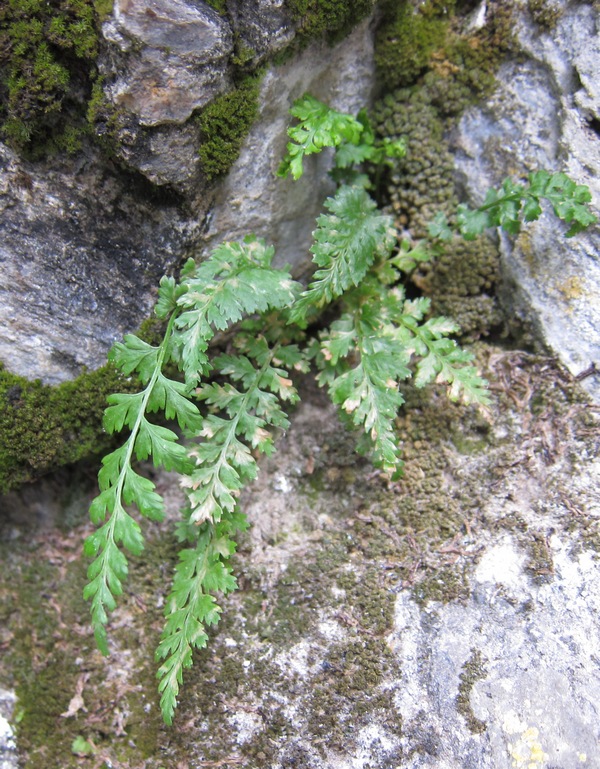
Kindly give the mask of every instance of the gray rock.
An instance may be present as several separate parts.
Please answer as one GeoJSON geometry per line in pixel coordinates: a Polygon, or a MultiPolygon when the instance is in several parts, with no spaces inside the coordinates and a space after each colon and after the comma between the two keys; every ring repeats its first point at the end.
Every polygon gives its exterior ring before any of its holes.
{"type": "Polygon", "coordinates": [[[114,43],[121,50],[120,65],[116,80],[106,88],[114,104],[134,113],[142,126],[153,126],[165,123],[184,123],[196,109],[204,105],[228,86],[227,64],[234,47],[229,25],[208,5],[180,0],[153,0],[149,3],[138,0],[121,0],[115,4],[113,19],[104,24],[103,31],[106,40],[114,43]]]}
{"type": "Polygon", "coordinates": [[[14,692],[0,688],[0,769],[18,769],[18,758],[15,737],[11,726],[9,722],[13,714],[14,707],[16,700],[16,696],[14,692]]]}
{"type": "Polygon", "coordinates": [[[12,372],[53,384],[78,375],[84,367],[95,368],[105,363],[109,346],[127,330],[135,330],[152,310],[159,278],[179,261],[192,240],[198,224],[182,217],[174,200],[154,198],[147,182],[111,171],[97,162],[97,158],[82,158],[74,165],[26,164],[0,144],[0,208],[2,212],[0,251],[0,358],[12,372]]]}
{"type": "MultiPolygon", "coordinates": [[[[160,730],[152,662],[166,579],[164,544],[171,535],[167,522],[143,527],[149,539],[144,561],[132,561],[126,592],[109,624],[111,658],[94,653],[91,631],[82,618],[76,630],[56,617],[71,617],[71,599],[60,577],[90,527],[81,526],[64,535],[60,516],[42,528],[35,509],[0,529],[17,574],[33,574],[36,563],[44,563],[44,589],[21,603],[10,591],[32,588],[7,572],[0,573],[0,586],[20,610],[8,613],[6,641],[20,671],[32,669],[21,686],[35,686],[35,677],[65,663],[33,647],[49,669],[30,666],[31,647],[16,640],[23,627],[56,627],[50,640],[72,664],[60,707],[52,695],[47,708],[64,708],[75,692],[75,678],[86,672],[84,700],[97,733],[91,738],[112,766],[170,761],[199,767],[204,763],[280,769],[396,769],[599,769],[600,635],[600,575],[597,558],[600,497],[597,419],[548,360],[489,348],[483,351],[484,370],[504,396],[494,400],[486,433],[470,412],[432,394],[399,418],[399,425],[417,427],[406,440],[406,475],[399,483],[387,483],[354,453],[355,439],[344,431],[321,393],[308,386],[275,455],[262,462],[258,479],[241,493],[240,505],[252,522],[233,563],[241,588],[224,599],[222,621],[185,676],[174,727],[160,730]],[[484,435],[484,446],[465,454],[466,444],[484,435]],[[426,595],[433,576],[438,600],[426,595]],[[458,577],[461,594],[446,592],[458,577]],[[568,414],[559,398],[571,393],[568,414]],[[543,411],[529,406],[546,398],[543,411]],[[31,530],[37,531],[36,548],[31,548],[31,530]],[[123,728],[114,734],[115,715],[123,728]]],[[[165,496],[168,521],[178,520],[183,499],[175,475],[161,473],[154,481],[165,496]]],[[[34,749],[43,751],[44,735],[36,724],[34,749]]],[[[60,749],[54,746],[53,765],[62,766],[60,749]]],[[[54,730],[57,712],[44,727],[54,730]]],[[[64,727],[82,729],[67,718],[64,727]]]]}
{"type": "MultiPolygon", "coordinates": [[[[567,172],[577,183],[588,185],[592,191],[594,212],[600,212],[600,146],[594,121],[600,113],[600,94],[597,74],[600,70],[599,13],[592,5],[564,1],[556,4],[563,11],[552,31],[538,29],[522,7],[516,28],[525,59],[506,63],[497,75],[498,86],[492,97],[465,114],[453,139],[456,150],[456,167],[473,201],[479,204],[490,186],[496,186],[507,175],[518,177],[538,168],[567,172]]],[[[544,344],[576,375],[587,369],[593,361],[600,361],[600,230],[597,226],[573,239],[564,239],[565,227],[550,213],[529,227],[515,240],[502,237],[504,304],[510,312],[530,324],[544,344]]],[[[600,380],[589,378],[585,385],[596,398],[600,398],[600,380]]]]}
{"type": "Polygon", "coordinates": [[[305,173],[299,181],[277,178],[276,172],[283,157],[288,139],[286,131],[290,123],[289,109],[294,100],[309,92],[337,109],[355,114],[370,102],[373,83],[373,45],[368,22],[363,22],[341,43],[332,48],[322,44],[312,44],[296,60],[268,70],[261,87],[259,116],[246,140],[239,158],[218,189],[207,235],[209,244],[227,240],[236,240],[251,232],[265,238],[276,247],[277,264],[291,264],[300,273],[307,265],[311,234],[324,199],[334,188],[326,173],[332,158],[326,153],[305,160],[305,173]]]}
{"type": "MultiPolygon", "coordinates": [[[[106,94],[127,113],[119,122],[120,159],[136,172],[125,174],[93,151],[73,161],[28,164],[4,147],[0,147],[0,206],[2,210],[0,257],[0,359],[13,372],[53,384],[103,364],[111,344],[125,332],[135,330],[151,313],[160,276],[173,269],[190,253],[199,255],[200,231],[208,227],[207,247],[222,239],[237,239],[253,231],[277,245],[279,263],[291,262],[300,273],[307,266],[310,234],[324,197],[332,188],[325,174],[327,157],[312,159],[300,184],[275,178],[275,172],[284,153],[290,103],[307,89],[341,109],[355,112],[369,100],[372,77],[372,45],[366,22],[348,40],[332,49],[324,45],[309,47],[298,59],[268,71],[263,84],[260,116],[230,176],[218,188],[212,218],[205,219],[214,196],[200,179],[197,128],[187,118],[196,107],[230,84],[225,75],[213,88],[199,62],[222,65],[231,51],[232,35],[221,17],[203,4],[152,6],[155,16],[146,14],[142,5],[120,3],[104,30],[119,55],[106,55],[103,71],[120,75],[113,83],[106,79],[106,94]],[[164,73],[173,64],[171,92],[152,90],[150,64],[164,73]],[[164,50],[180,24],[184,33],[171,51],[164,50]],[[180,100],[178,87],[190,93],[180,100]],[[187,78],[195,79],[193,88],[186,86],[187,78]]],[[[280,46],[290,33],[281,6],[261,2],[238,7],[240,29],[255,19],[266,26],[265,46],[280,46]]]]}
{"type": "Polygon", "coordinates": [[[508,535],[488,545],[474,573],[475,590],[466,604],[431,605],[424,612],[406,595],[398,596],[393,641],[403,673],[403,685],[399,688],[398,705],[406,731],[415,736],[420,731],[436,736],[445,749],[432,755],[422,750],[403,767],[494,769],[599,766],[598,737],[600,675],[593,661],[597,648],[597,613],[600,608],[600,577],[593,557],[589,552],[573,558],[567,538],[560,535],[549,539],[555,571],[552,583],[535,588],[525,571],[526,555],[508,535]],[[468,732],[475,725],[481,734],[468,732]],[[457,697],[463,697],[457,709],[457,697]]]}
{"type": "Polygon", "coordinates": [[[254,65],[284,48],[292,41],[295,35],[295,31],[288,11],[283,0],[236,0],[228,4],[228,13],[232,20],[232,24],[237,40],[238,55],[242,56],[245,62],[250,62],[254,65]]]}

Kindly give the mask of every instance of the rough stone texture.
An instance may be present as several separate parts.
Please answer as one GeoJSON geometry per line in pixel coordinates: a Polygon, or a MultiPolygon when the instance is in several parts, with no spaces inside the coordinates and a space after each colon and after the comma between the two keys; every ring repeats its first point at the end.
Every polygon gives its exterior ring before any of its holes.
{"type": "MultiPolygon", "coordinates": [[[[208,228],[207,247],[217,240],[242,237],[253,230],[278,246],[279,262],[290,262],[301,272],[308,262],[308,245],[315,218],[331,186],[325,174],[326,158],[309,162],[306,177],[297,184],[273,177],[285,149],[289,105],[307,89],[341,108],[356,111],[369,100],[372,77],[372,47],[368,26],[364,23],[349,39],[333,48],[315,43],[289,63],[269,69],[263,86],[260,117],[231,176],[216,190],[217,204],[207,220],[215,195],[201,179],[198,153],[199,131],[190,116],[194,109],[231,85],[223,67],[232,51],[233,34],[222,17],[203,3],[164,2],[148,6],[136,2],[116,4],[114,19],[103,26],[112,47],[102,61],[106,94],[118,110],[119,159],[134,170],[131,174],[118,172],[112,163],[93,151],[65,162],[26,163],[0,145],[0,209],[2,213],[0,255],[0,360],[13,372],[52,383],[75,377],[84,367],[95,368],[103,364],[110,345],[126,331],[135,331],[151,312],[159,277],[176,268],[188,254],[200,254],[200,231],[208,228]]],[[[260,2],[234,5],[234,24],[252,41],[264,24],[263,53],[277,51],[292,34],[282,5],[260,2]]]]}
{"type": "Polygon", "coordinates": [[[236,0],[228,4],[228,10],[237,39],[238,47],[246,60],[250,61],[254,64],[260,63],[265,57],[271,55],[284,47],[291,42],[295,34],[289,13],[285,7],[284,0],[236,0]]]}
{"type": "Polygon", "coordinates": [[[104,363],[109,346],[127,330],[134,331],[152,310],[159,278],[182,258],[185,248],[191,244],[198,223],[182,217],[175,199],[155,198],[146,181],[116,173],[98,163],[96,158],[81,158],[77,164],[27,164],[0,144],[0,202],[2,237],[0,243],[0,358],[10,370],[21,375],[54,383],[77,376],[84,367],[95,368],[104,363]]]}
{"type": "Polygon", "coordinates": [[[355,114],[370,102],[373,85],[373,43],[368,22],[363,22],[341,43],[332,48],[324,44],[312,44],[296,59],[281,66],[269,68],[262,83],[259,115],[234,166],[218,189],[207,235],[209,243],[238,239],[251,232],[265,238],[275,246],[277,263],[296,267],[305,265],[315,219],[322,209],[323,199],[333,191],[333,186],[326,174],[330,160],[328,153],[308,158],[305,164],[305,175],[298,181],[277,178],[276,174],[288,140],[286,132],[290,120],[288,111],[294,100],[308,92],[337,109],[355,114]]]}
{"type": "Polygon", "coordinates": [[[296,35],[289,14],[280,0],[239,0],[228,4],[228,13],[221,15],[206,3],[181,0],[118,0],[113,15],[103,26],[103,34],[107,45],[100,59],[104,95],[119,124],[116,153],[129,167],[137,169],[155,184],[172,186],[191,195],[199,181],[198,131],[190,117],[215,97],[233,88],[233,66],[236,62],[254,68],[290,43],[296,35]]]}
{"type": "MultiPolygon", "coordinates": [[[[80,512],[49,510],[49,518],[32,526],[21,510],[0,517],[0,552],[8,567],[0,576],[3,655],[0,659],[0,685],[17,687],[22,718],[18,727],[21,764],[26,769],[47,765],[70,769],[79,765],[69,746],[77,734],[94,743],[97,757],[121,769],[217,766],[280,769],[546,769],[553,767],[599,769],[599,633],[600,465],[598,461],[600,430],[596,412],[550,360],[481,346],[478,358],[493,387],[494,405],[485,418],[447,401],[442,393],[411,394],[397,427],[406,436],[406,475],[398,484],[389,484],[353,453],[354,440],[343,431],[322,395],[309,385],[276,454],[263,463],[257,482],[243,493],[241,503],[252,523],[234,563],[241,590],[227,597],[219,628],[186,676],[174,728],[160,727],[151,654],[158,638],[166,582],[176,557],[166,525],[144,522],[149,542],[142,558],[132,560],[126,593],[110,624],[111,659],[96,653],[80,597],[85,568],[79,557],[82,538],[89,532],[83,499],[80,512]]],[[[154,477],[171,519],[177,517],[182,498],[172,475],[154,477]]]]}
{"type": "MultiPolygon", "coordinates": [[[[600,111],[600,94],[597,75],[600,70],[600,13],[593,5],[564,1],[551,4],[561,11],[552,30],[541,28],[531,21],[524,3],[515,28],[525,59],[506,63],[498,72],[498,88],[490,99],[465,113],[454,139],[457,168],[472,199],[479,204],[490,186],[495,186],[507,175],[520,176],[538,168],[567,171],[578,183],[590,186],[595,211],[600,212],[600,145],[597,128],[600,111]]],[[[598,226],[572,240],[563,239],[564,227],[549,213],[514,240],[502,238],[505,305],[514,315],[527,321],[542,340],[575,375],[600,358],[600,232],[598,226]]],[[[596,398],[600,398],[600,381],[592,376],[585,385],[596,398]]]]}
{"type": "Polygon", "coordinates": [[[105,23],[103,32],[106,39],[116,44],[124,56],[116,79],[107,89],[114,103],[135,114],[143,126],[153,126],[165,123],[184,123],[196,109],[202,106],[229,85],[227,78],[228,58],[234,50],[231,29],[218,13],[203,3],[186,2],[182,0],[154,0],[149,4],[140,0],[116,0],[112,20],[105,23]]]}

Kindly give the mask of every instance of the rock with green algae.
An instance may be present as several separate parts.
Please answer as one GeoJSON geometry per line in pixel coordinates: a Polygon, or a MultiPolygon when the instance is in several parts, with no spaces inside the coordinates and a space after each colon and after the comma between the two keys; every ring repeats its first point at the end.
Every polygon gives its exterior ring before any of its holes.
{"type": "MultiPolygon", "coordinates": [[[[4,654],[0,661],[0,680],[19,691],[17,735],[23,767],[80,765],[71,750],[72,740],[81,735],[109,765],[130,769],[155,769],[179,764],[318,769],[408,767],[458,766],[481,769],[508,769],[523,755],[531,762],[545,754],[564,766],[598,766],[594,752],[597,675],[589,654],[597,620],[598,578],[590,533],[598,529],[598,422],[579,390],[546,359],[479,346],[479,363],[493,382],[496,401],[491,417],[448,403],[442,393],[407,392],[408,407],[396,425],[405,441],[406,475],[398,484],[389,484],[353,453],[353,438],[344,434],[321,394],[308,387],[277,454],[263,464],[258,481],[239,500],[254,523],[235,558],[240,590],[226,599],[222,621],[186,676],[175,724],[169,731],[160,725],[151,656],[160,627],[161,599],[175,559],[176,545],[162,524],[150,523],[148,550],[132,564],[127,594],[111,627],[111,659],[96,653],[78,589],[85,569],[77,557],[86,524],[27,537],[12,525],[6,571],[0,579],[4,654]],[[532,561],[540,537],[545,538],[544,569],[552,558],[552,575],[544,583],[533,578],[532,561]],[[553,689],[562,696],[553,709],[543,707],[553,689]]],[[[181,501],[174,477],[156,477],[172,519],[181,501]]]]}

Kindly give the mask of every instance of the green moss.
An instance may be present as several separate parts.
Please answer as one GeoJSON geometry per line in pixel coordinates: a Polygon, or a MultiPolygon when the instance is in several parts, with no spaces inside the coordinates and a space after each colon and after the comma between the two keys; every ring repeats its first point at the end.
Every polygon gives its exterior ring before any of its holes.
{"type": "Polygon", "coordinates": [[[107,395],[114,391],[131,389],[132,385],[111,366],[108,365],[96,371],[83,374],[76,379],[56,386],[43,385],[39,380],[31,381],[11,373],[0,367],[0,493],[4,493],[20,484],[34,480],[52,469],[104,452],[111,440],[102,430],[102,418],[107,395]]]}
{"type": "Polygon", "coordinates": [[[107,99],[104,93],[102,77],[98,77],[93,83],[86,111],[86,124],[97,142],[108,156],[114,155],[119,141],[119,133],[123,126],[124,114],[107,99]]]}
{"type": "Polygon", "coordinates": [[[86,129],[84,116],[93,81],[97,74],[96,63],[98,52],[100,21],[112,9],[112,0],[96,5],[93,0],[59,0],[51,4],[39,0],[9,0],[0,6],[0,135],[16,149],[33,158],[57,151],[76,152],[86,129]]]}
{"type": "Polygon", "coordinates": [[[198,120],[201,138],[200,156],[204,173],[211,179],[227,172],[238,156],[243,142],[256,118],[258,111],[258,103],[261,75],[245,77],[235,90],[218,97],[203,110],[198,120]]]}
{"type": "Polygon", "coordinates": [[[439,94],[442,99],[456,99],[456,92],[460,92],[460,101],[477,99],[493,88],[495,71],[508,50],[513,46],[512,21],[510,7],[502,4],[488,5],[486,23],[481,29],[460,33],[453,21],[457,10],[454,2],[427,2],[417,6],[409,0],[388,0],[383,5],[381,20],[376,33],[375,46],[375,59],[379,81],[384,91],[412,85],[423,75],[430,73],[429,87],[433,86],[430,78],[439,79],[439,94]]]}
{"type": "Polygon", "coordinates": [[[433,3],[427,3],[416,10],[410,0],[401,1],[389,0],[383,6],[383,21],[378,28],[375,43],[375,60],[379,79],[386,90],[412,84],[428,68],[432,54],[444,46],[448,26],[447,15],[442,8],[436,8],[433,3]]]}
{"type": "Polygon", "coordinates": [[[552,555],[545,536],[540,532],[534,532],[528,542],[528,558],[525,570],[529,573],[536,584],[544,584],[552,581],[554,574],[554,565],[552,555]]]}
{"type": "Polygon", "coordinates": [[[374,9],[374,0],[286,0],[286,5],[291,14],[299,35],[305,40],[325,36],[331,42],[341,39],[357,24],[374,9]]]}
{"type": "MultiPolygon", "coordinates": [[[[407,156],[398,160],[377,192],[394,216],[398,230],[408,229],[415,239],[425,237],[429,223],[440,210],[452,219],[459,202],[454,175],[454,161],[446,138],[464,109],[493,90],[495,70],[513,45],[510,8],[489,5],[484,28],[462,32],[454,3],[432,2],[421,4],[387,2],[383,8],[383,18],[376,35],[376,55],[382,87],[391,90],[374,106],[373,119],[380,136],[407,141],[407,156]]],[[[453,317],[466,339],[475,339],[503,326],[504,319],[494,292],[499,278],[499,250],[492,240],[481,238],[473,242],[457,242],[439,247],[436,259],[423,265],[412,278],[418,290],[432,299],[432,313],[453,317]]]]}
{"type": "Polygon", "coordinates": [[[220,14],[225,16],[227,12],[227,0],[206,0],[206,3],[220,14]]]}
{"type": "Polygon", "coordinates": [[[481,734],[487,729],[486,724],[475,716],[471,707],[470,698],[471,692],[476,682],[483,679],[487,676],[487,671],[485,667],[485,660],[479,649],[471,649],[471,655],[464,665],[460,676],[459,693],[456,699],[456,705],[458,712],[464,717],[470,731],[475,734],[481,734]]]}
{"type": "Polygon", "coordinates": [[[459,569],[445,567],[429,575],[413,588],[413,597],[420,606],[425,606],[431,601],[446,603],[468,597],[469,593],[469,584],[465,573],[459,569]]]}
{"type": "Polygon", "coordinates": [[[562,14],[562,9],[558,6],[548,2],[548,0],[528,0],[527,6],[530,14],[535,23],[549,31],[554,29],[562,14]]]}

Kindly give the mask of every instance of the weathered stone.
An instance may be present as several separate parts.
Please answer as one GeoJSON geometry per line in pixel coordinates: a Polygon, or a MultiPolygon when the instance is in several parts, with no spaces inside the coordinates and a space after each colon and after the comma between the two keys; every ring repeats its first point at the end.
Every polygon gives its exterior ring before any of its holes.
{"type": "Polygon", "coordinates": [[[228,87],[227,64],[233,49],[231,30],[218,13],[203,3],[186,2],[182,0],[154,0],[150,3],[140,0],[118,0],[115,5],[113,18],[104,24],[104,37],[118,46],[122,53],[121,61],[122,69],[115,73],[118,78],[106,88],[114,103],[135,114],[143,126],[153,126],[164,123],[184,123],[193,112],[228,87]]]}
{"type": "MultiPolygon", "coordinates": [[[[518,177],[540,168],[566,171],[576,182],[591,187],[595,213],[600,211],[600,149],[595,122],[600,111],[600,97],[597,74],[600,69],[600,48],[598,42],[599,12],[593,5],[565,1],[553,4],[561,11],[552,30],[538,28],[522,8],[515,27],[523,52],[522,60],[508,62],[499,70],[497,90],[489,99],[465,113],[454,139],[457,169],[474,201],[481,202],[488,187],[497,185],[507,175],[518,177]]],[[[544,344],[555,353],[574,375],[581,373],[600,358],[600,233],[598,226],[572,239],[564,239],[565,227],[550,213],[538,222],[527,227],[517,239],[502,238],[504,284],[503,299],[509,312],[530,324],[544,344]]],[[[596,398],[600,397],[600,381],[593,377],[586,380],[586,386],[596,398]]]]}
{"type": "MultiPolygon", "coordinates": [[[[102,62],[105,94],[117,109],[116,126],[110,126],[110,107],[102,131],[116,130],[117,153],[134,174],[121,173],[98,153],[88,152],[73,161],[26,163],[5,148],[0,150],[0,183],[2,190],[0,359],[13,372],[52,383],[75,377],[84,367],[95,368],[104,363],[109,346],[126,331],[134,331],[151,311],[159,278],[196,249],[213,195],[202,178],[198,155],[199,131],[189,114],[230,85],[228,76],[211,80],[202,67],[225,66],[233,37],[222,17],[203,4],[163,3],[146,13],[142,4],[121,2],[103,29],[114,45],[102,62]],[[165,75],[172,63],[172,91],[156,90],[150,82],[165,75]],[[159,74],[149,75],[151,64],[159,74]]],[[[311,159],[302,182],[275,179],[275,171],[284,153],[291,101],[308,89],[340,108],[355,112],[369,100],[372,71],[372,51],[368,27],[364,23],[348,40],[331,49],[324,44],[311,46],[299,58],[266,73],[260,117],[232,174],[219,188],[206,243],[241,237],[253,231],[277,245],[279,262],[291,262],[300,272],[308,262],[308,247],[315,217],[332,186],[326,176],[327,158],[311,159]]],[[[266,24],[265,46],[273,51],[289,33],[282,7],[260,3],[239,8],[241,25],[266,24]]]]}
{"type": "Polygon", "coordinates": [[[183,218],[174,199],[156,199],[145,180],[116,173],[96,163],[97,158],[82,158],[74,164],[28,164],[0,145],[2,236],[0,244],[0,358],[12,372],[54,383],[76,376],[84,367],[95,368],[105,363],[108,347],[127,330],[135,330],[152,310],[159,278],[180,260],[193,238],[196,223],[183,218]]]}
{"type": "Polygon", "coordinates": [[[237,55],[244,64],[250,62],[254,65],[284,48],[292,41],[295,35],[295,31],[288,11],[283,0],[235,0],[228,4],[228,13],[232,20],[232,24],[236,37],[237,55]]]}
{"type": "MultiPolygon", "coordinates": [[[[239,502],[252,524],[233,563],[241,589],[224,598],[221,622],[186,674],[173,727],[160,727],[153,659],[168,576],[176,560],[167,523],[143,522],[148,538],[143,558],[131,559],[126,591],[109,624],[111,658],[97,652],[79,600],[84,569],[79,560],[80,540],[89,533],[82,494],[79,512],[46,508],[48,518],[40,522],[37,508],[0,517],[0,551],[11,567],[0,574],[0,594],[6,595],[5,654],[0,657],[0,682],[11,671],[32,671],[18,677],[23,716],[18,729],[23,761],[73,768],[72,739],[83,734],[109,764],[158,767],[174,764],[316,769],[490,769],[599,768],[598,741],[600,575],[597,566],[600,513],[599,425],[575,384],[566,382],[550,360],[483,346],[479,351],[484,374],[496,383],[489,423],[435,391],[420,395],[407,390],[408,409],[398,417],[399,430],[407,433],[405,477],[390,484],[354,453],[355,438],[344,431],[322,393],[309,384],[275,455],[263,462],[257,481],[242,492],[239,502]],[[61,718],[78,690],[88,713],[61,718]]],[[[166,499],[167,519],[178,520],[182,498],[175,476],[161,473],[153,479],[166,499]]]]}
{"type": "Polygon", "coordinates": [[[224,181],[218,187],[207,236],[209,244],[225,240],[236,240],[251,232],[266,239],[275,246],[277,263],[290,265],[301,270],[306,267],[309,247],[315,219],[322,209],[323,199],[335,189],[326,172],[331,161],[329,153],[306,158],[304,176],[295,183],[291,178],[281,179],[276,176],[288,139],[286,131],[290,123],[289,110],[294,100],[308,92],[337,109],[355,114],[370,102],[373,85],[373,47],[368,22],[363,22],[341,43],[332,48],[322,43],[312,44],[295,60],[268,70],[262,83],[259,116],[246,140],[239,158],[224,181]]]}

